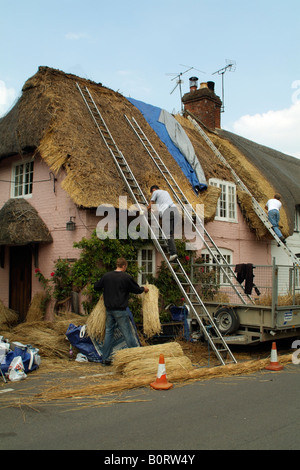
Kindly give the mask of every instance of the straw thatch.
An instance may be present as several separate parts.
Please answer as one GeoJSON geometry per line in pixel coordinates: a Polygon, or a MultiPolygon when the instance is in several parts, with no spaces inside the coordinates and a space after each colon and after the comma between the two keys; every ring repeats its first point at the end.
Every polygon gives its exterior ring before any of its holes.
{"type": "Polygon", "coordinates": [[[19,318],[18,314],[12,310],[4,306],[3,302],[0,299],[0,325],[2,329],[7,327],[14,326],[12,325],[16,324],[19,318]]]}
{"type": "MultiPolygon", "coordinates": [[[[48,165],[52,171],[61,175],[63,188],[76,205],[87,208],[93,208],[103,204],[109,204],[119,208],[119,195],[128,195],[128,205],[133,204],[113,163],[111,155],[100,135],[88,111],[76,86],[76,82],[88,87],[116,142],[132,169],[143,191],[147,195],[152,184],[157,184],[163,189],[169,189],[160,173],[144,148],[125,120],[124,115],[135,118],[155,148],[192,205],[205,203],[204,218],[206,223],[214,219],[219,192],[218,188],[210,188],[196,196],[189,182],[174,159],[140,112],[124,96],[97,83],[47,67],[40,67],[37,73],[24,84],[21,97],[9,113],[0,120],[0,160],[9,156],[33,153],[36,157],[40,156],[48,165]]],[[[206,130],[209,136],[241,179],[263,207],[268,199],[278,192],[282,194],[283,208],[281,212],[281,221],[284,235],[292,233],[295,205],[300,203],[299,181],[300,175],[299,160],[259,145],[223,130],[210,131],[206,130]]],[[[176,116],[191,141],[207,180],[213,177],[228,181],[234,181],[230,170],[220,161],[191,124],[186,117],[176,116]]],[[[247,198],[240,194],[238,199],[247,221],[259,239],[270,235],[262,229],[256,216],[247,203],[247,198]]]]}
{"type": "Polygon", "coordinates": [[[218,130],[211,140],[217,139],[218,145],[222,142],[224,152],[229,156],[233,147],[235,149],[233,157],[236,161],[235,165],[239,176],[249,188],[263,207],[269,198],[273,197],[275,193],[281,194],[283,206],[281,210],[281,221],[283,228],[282,233],[286,236],[291,235],[294,230],[294,216],[296,206],[300,204],[300,163],[299,159],[259,144],[230,132],[223,130],[218,130]]]}
{"type": "Polygon", "coordinates": [[[184,356],[183,350],[178,342],[171,342],[169,343],[161,344],[136,348],[124,349],[116,352],[113,359],[113,365],[115,369],[119,371],[123,371],[126,366],[130,363],[136,361],[149,359],[153,360],[156,365],[158,365],[159,355],[163,353],[165,358],[170,357],[180,357],[184,356]]]}
{"type": "Polygon", "coordinates": [[[29,323],[36,321],[41,321],[43,318],[45,313],[45,309],[43,305],[43,301],[44,302],[46,298],[46,294],[43,292],[37,292],[33,297],[29,306],[29,308],[26,317],[26,322],[29,323]]]}
{"type": "Polygon", "coordinates": [[[0,159],[15,154],[21,154],[30,150],[39,153],[41,157],[55,173],[62,172],[64,176],[62,187],[76,204],[87,208],[109,203],[115,207],[119,206],[119,195],[127,195],[129,199],[128,203],[133,204],[116,169],[110,153],[102,139],[76,86],[76,82],[88,87],[119,148],[132,168],[137,179],[144,193],[148,195],[150,186],[154,183],[167,190],[166,183],[144,148],[130,128],[124,116],[134,117],[146,133],[153,145],[184,191],[191,203],[195,204],[198,200],[188,180],[183,177],[182,170],[138,110],[125,97],[99,84],[47,67],[40,67],[37,73],[26,82],[23,88],[21,97],[13,109],[0,120],[0,159]]]}
{"type": "Polygon", "coordinates": [[[47,243],[52,242],[52,237],[48,229],[36,210],[27,200],[22,198],[20,199],[9,199],[0,210],[0,245],[25,245],[31,243],[47,243]]]}
{"type": "Polygon", "coordinates": [[[158,288],[154,285],[146,284],[149,289],[149,293],[142,293],[142,302],[143,324],[143,331],[146,337],[151,337],[155,335],[161,333],[161,325],[159,315],[159,308],[158,304],[159,292],[158,288]]]}
{"type": "Polygon", "coordinates": [[[93,309],[88,318],[86,323],[87,331],[88,336],[101,342],[104,340],[105,333],[106,313],[106,308],[105,308],[103,295],[102,294],[95,307],[93,309]]]}
{"type": "MultiPolygon", "coordinates": [[[[131,361],[125,365],[122,372],[124,376],[133,377],[145,376],[152,375],[154,378],[158,370],[158,362],[151,358],[145,358],[147,359],[142,359],[131,361]]],[[[186,356],[181,356],[177,357],[165,357],[165,364],[166,370],[168,375],[180,371],[184,372],[192,370],[193,366],[191,360],[186,356]]]]}
{"type": "Polygon", "coordinates": [[[67,340],[65,335],[70,323],[73,322],[79,325],[85,324],[86,318],[74,314],[70,315],[66,314],[62,317],[57,317],[54,322],[42,321],[35,321],[22,323],[5,332],[5,337],[10,341],[17,341],[23,344],[30,344],[39,349],[39,353],[41,357],[52,358],[58,358],[62,359],[68,357],[70,344],[67,340]]]}

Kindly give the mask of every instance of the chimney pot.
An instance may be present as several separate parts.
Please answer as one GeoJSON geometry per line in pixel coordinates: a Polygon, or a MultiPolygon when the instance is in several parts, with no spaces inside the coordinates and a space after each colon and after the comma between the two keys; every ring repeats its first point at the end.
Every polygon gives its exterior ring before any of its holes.
{"type": "Polygon", "coordinates": [[[198,84],[198,77],[190,77],[189,82],[190,80],[190,92],[193,92],[197,90],[198,84]]]}
{"type": "Polygon", "coordinates": [[[207,87],[212,91],[214,92],[215,84],[216,83],[212,81],[208,81],[207,83],[207,87]]]}

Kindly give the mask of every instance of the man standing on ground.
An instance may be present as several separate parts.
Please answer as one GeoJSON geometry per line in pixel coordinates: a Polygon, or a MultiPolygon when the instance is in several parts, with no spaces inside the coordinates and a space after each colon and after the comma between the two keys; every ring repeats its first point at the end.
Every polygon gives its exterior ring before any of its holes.
{"type": "Polygon", "coordinates": [[[94,284],[94,290],[99,291],[104,290],[104,302],[106,309],[106,318],[105,335],[102,354],[102,363],[108,365],[110,362],[109,358],[111,354],[115,327],[118,326],[123,335],[128,347],[129,348],[138,346],[133,332],[128,310],[127,312],[129,293],[137,294],[146,293],[150,290],[146,287],[140,287],[129,274],[125,272],[127,268],[128,264],[125,258],[118,258],[116,265],[116,270],[104,274],[101,279],[94,284]]]}
{"type": "Polygon", "coordinates": [[[147,209],[151,211],[151,206],[157,205],[160,218],[167,217],[169,211],[170,223],[170,232],[168,235],[168,246],[170,254],[170,258],[169,259],[171,262],[177,259],[177,252],[175,242],[174,240],[175,220],[174,214],[177,214],[178,212],[175,204],[167,191],[159,189],[158,185],[153,185],[150,189],[151,199],[147,209]]]}

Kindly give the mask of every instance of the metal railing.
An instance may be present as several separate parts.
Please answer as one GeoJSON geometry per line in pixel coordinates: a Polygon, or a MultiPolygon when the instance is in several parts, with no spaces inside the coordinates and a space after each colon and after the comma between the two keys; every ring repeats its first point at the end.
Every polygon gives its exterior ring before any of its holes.
{"type": "MultiPolygon", "coordinates": [[[[255,304],[260,305],[273,306],[277,305],[281,306],[300,305],[300,271],[299,266],[295,265],[294,266],[276,265],[274,260],[273,265],[253,265],[253,269],[246,272],[247,279],[243,280],[242,285],[251,288],[249,292],[255,304]],[[251,272],[254,274],[252,279],[251,272]]],[[[191,260],[191,281],[196,287],[204,302],[211,302],[240,304],[240,300],[233,292],[223,275],[219,267],[213,263],[195,263],[191,260]]],[[[234,272],[237,265],[230,265],[234,272]]]]}

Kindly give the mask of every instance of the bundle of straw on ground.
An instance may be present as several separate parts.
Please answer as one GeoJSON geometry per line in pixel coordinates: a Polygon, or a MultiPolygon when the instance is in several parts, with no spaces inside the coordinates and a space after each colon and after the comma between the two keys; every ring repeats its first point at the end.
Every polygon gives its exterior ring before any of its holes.
{"type": "Polygon", "coordinates": [[[133,348],[126,349],[120,350],[116,352],[113,358],[113,365],[115,369],[120,372],[123,372],[127,365],[131,363],[136,361],[151,360],[155,365],[157,370],[157,367],[160,354],[163,354],[165,358],[175,357],[176,358],[184,356],[183,350],[179,343],[175,342],[171,342],[167,343],[149,346],[133,348]]]}
{"type": "Polygon", "coordinates": [[[143,332],[148,338],[161,333],[161,325],[159,315],[159,309],[158,305],[159,291],[157,287],[153,285],[147,284],[145,286],[149,288],[149,292],[142,294],[142,302],[143,324],[143,332]]]}
{"type": "Polygon", "coordinates": [[[43,319],[44,315],[43,301],[44,301],[46,297],[45,293],[41,292],[37,292],[33,297],[28,310],[26,317],[26,322],[39,321],[43,319]]]}
{"type": "Polygon", "coordinates": [[[87,331],[88,336],[99,341],[103,341],[105,334],[106,312],[106,308],[105,308],[103,296],[101,296],[99,300],[89,316],[86,323],[87,331]]]}
{"type": "Polygon", "coordinates": [[[0,299],[0,325],[2,330],[4,330],[17,323],[18,319],[18,314],[12,310],[4,306],[3,302],[0,299]]]}
{"type": "MultiPolygon", "coordinates": [[[[152,358],[145,359],[141,359],[132,361],[125,365],[122,372],[124,376],[131,377],[141,377],[150,375],[154,377],[156,376],[158,369],[158,361],[152,358]]],[[[176,373],[179,371],[186,372],[194,369],[191,360],[186,356],[180,356],[178,357],[166,357],[165,360],[166,372],[168,376],[172,373],[176,373]]]]}

